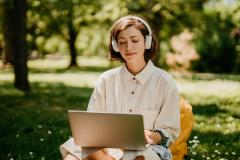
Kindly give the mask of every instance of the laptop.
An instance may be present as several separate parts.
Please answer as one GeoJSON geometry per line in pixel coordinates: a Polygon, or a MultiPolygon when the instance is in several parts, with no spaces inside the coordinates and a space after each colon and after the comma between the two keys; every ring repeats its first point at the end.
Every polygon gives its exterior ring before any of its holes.
{"type": "Polygon", "coordinates": [[[92,147],[115,148],[119,148],[127,150],[142,150],[146,149],[146,146],[144,138],[144,129],[143,116],[139,114],[127,114],[111,113],[93,112],[73,110],[69,110],[68,113],[70,126],[73,138],[76,144],[82,147],[92,147]]]}

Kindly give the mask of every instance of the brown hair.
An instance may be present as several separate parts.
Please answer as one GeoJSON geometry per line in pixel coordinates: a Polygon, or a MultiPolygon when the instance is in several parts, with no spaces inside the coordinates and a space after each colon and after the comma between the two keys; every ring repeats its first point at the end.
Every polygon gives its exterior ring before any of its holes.
{"type": "MultiPolygon", "coordinates": [[[[117,38],[120,32],[132,26],[140,30],[144,37],[144,40],[146,36],[149,35],[147,27],[139,20],[137,19],[139,18],[143,19],[145,22],[145,19],[141,17],[137,16],[126,16],[117,20],[113,25],[111,29],[110,39],[109,48],[109,58],[112,60],[120,60],[121,62],[125,62],[125,61],[121,55],[120,52],[115,52],[112,46],[112,42],[113,38],[117,41],[117,38]],[[136,18],[133,17],[138,17],[136,18]]],[[[145,62],[147,62],[155,58],[157,53],[157,42],[156,38],[152,33],[152,40],[150,49],[145,49],[144,56],[145,62]]]]}

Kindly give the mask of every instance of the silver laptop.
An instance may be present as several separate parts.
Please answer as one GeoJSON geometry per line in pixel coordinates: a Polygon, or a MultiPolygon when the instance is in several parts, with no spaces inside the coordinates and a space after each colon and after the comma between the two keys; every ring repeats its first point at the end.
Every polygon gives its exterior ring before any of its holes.
{"type": "Polygon", "coordinates": [[[136,114],[125,114],[109,113],[89,112],[85,111],[69,110],[68,113],[71,131],[76,144],[83,147],[99,147],[118,148],[122,148],[128,150],[142,150],[146,149],[146,145],[144,139],[144,131],[143,116],[136,114]]]}

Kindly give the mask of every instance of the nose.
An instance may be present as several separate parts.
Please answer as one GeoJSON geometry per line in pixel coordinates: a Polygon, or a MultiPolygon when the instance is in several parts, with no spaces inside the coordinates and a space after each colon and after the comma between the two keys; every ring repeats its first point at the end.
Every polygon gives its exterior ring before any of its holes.
{"type": "Polygon", "coordinates": [[[130,51],[134,49],[134,46],[132,42],[128,42],[126,46],[127,51],[130,51]]]}

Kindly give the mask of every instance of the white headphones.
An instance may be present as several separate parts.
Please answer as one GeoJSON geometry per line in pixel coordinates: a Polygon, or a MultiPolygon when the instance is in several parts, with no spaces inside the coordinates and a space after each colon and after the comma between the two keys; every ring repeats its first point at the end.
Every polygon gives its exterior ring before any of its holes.
{"type": "MultiPolygon", "coordinates": [[[[149,49],[151,48],[152,38],[152,32],[150,27],[142,18],[134,16],[128,16],[124,17],[120,19],[115,23],[118,24],[123,21],[127,19],[132,19],[130,18],[138,20],[143,23],[146,27],[148,31],[149,35],[146,35],[145,38],[145,49],[149,49]]],[[[116,52],[119,52],[119,49],[118,48],[116,39],[113,36],[112,38],[112,42],[111,42],[113,50],[116,52]]],[[[113,27],[115,27],[114,25],[113,27]]]]}

